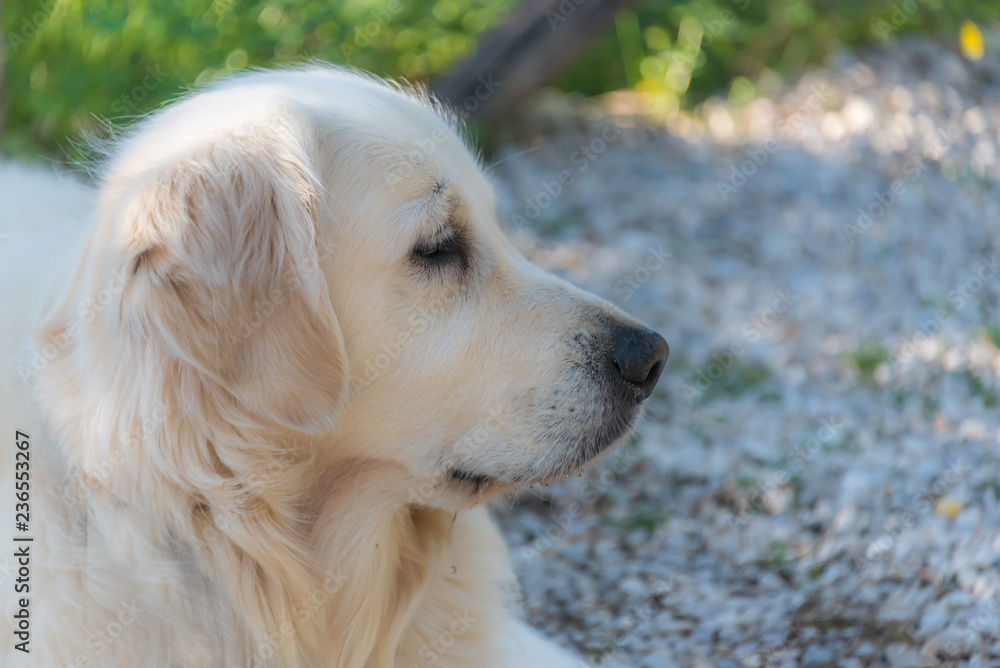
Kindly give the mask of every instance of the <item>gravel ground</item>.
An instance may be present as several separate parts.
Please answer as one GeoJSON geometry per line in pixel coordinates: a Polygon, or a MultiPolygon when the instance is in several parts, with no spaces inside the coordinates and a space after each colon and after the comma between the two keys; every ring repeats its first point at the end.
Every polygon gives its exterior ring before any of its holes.
{"type": "Polygon", "coordinates": [[[654,127],[626,114],[635,101],[621,94],[592,107],[550,96],[534,107],[528,126],[535,130],[499,152],[496,170],[514,236],[528,257],[631,310],[665,335],[673,351],[638,437],[587,474],[552,488],[535,488],[496,509],[510,543],[531,622],[602,664],[646,668],[718,666],[1000,666],[1000,308],[1000,159],[1000,58],[969,64],[947,48],[916,39],[856,56],[846,56],[740,109],[712,101],[698,114],[654,127]]]}

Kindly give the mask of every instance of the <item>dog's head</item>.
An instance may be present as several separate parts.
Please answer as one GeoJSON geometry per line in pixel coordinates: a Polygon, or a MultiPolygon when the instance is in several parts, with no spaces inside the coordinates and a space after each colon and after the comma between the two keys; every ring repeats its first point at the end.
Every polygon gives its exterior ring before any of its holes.
{"type": "Polygon", "coordinates": [[[140,126],[111,163],[102,199],[107,247],[116,253],[111,263],[126,276],[121,323],[126,331],[192,369],[229,404],[225,412],[280,431],[311,435],[316,465],[321,468],[342,460],[381,460],[400,464],[413,478],[412,502],[445,508],[473,503],[485,494],[572,473],[629,433],[669,354],[665,340],[608,303],[534,267],[503,237],[490,182],[446,116],[417,94],[340,70],[313,68],[299,71],[250,74],[178,103],[140,126]]]}
{"type": "MultiPolygon", "coordinates": [[[[42,332],[46,349],[56,350],[37,385],[77,487],[108,501],[95,518],[128,511],[160,521],[149,529],[157,538],[196,554],[200,565],[235,595],[259,634],[291,619],[304,646],[335,627],[345,665],[365,665],[378,633],[395,637],[431,566],[428,554],[445,541],[452,514],[437,512],[471,506],[490,494],[573,472],[621,440],[630,430],[665,366],[667,342],[610,304],[530,265],[503,236],[491,185],[445,113],[416,93],[350,72],[313,66],[293,71],[248,74],[184,99],[142,122],[120,140],[103,176],[98,224],[64,299],[52,305],[42,332]],[[355,573],[334,608],[301,621],[290,611],[316,589],[316,572],[331,563],[355,573]],[[376,594],[365,583],[395,583],[376,594]]],[[[108,549],[132,549],[107,540],[108,549]]]]}

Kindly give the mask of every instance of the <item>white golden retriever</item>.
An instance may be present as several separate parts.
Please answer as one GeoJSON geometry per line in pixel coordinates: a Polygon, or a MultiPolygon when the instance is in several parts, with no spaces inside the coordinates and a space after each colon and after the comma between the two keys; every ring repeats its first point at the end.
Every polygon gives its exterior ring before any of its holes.
{"type": "Polygon", "coordinates": [[[500,231],[492,188],[445,113],[424,96],[356,73],[314,66],[296,70],[247,74],[180,100],[124,133],[109,156],[93,209],[86,189],[52,177],[0,167],[3,374],[0,383],[4,447],[0,507],[14,539],[2,548],[2,666],[101,667],[565,668],[583,663],[519,621],[506,549],[483,504],[489,498],[527,483],[560,478],[587,464],[627,435],[667,360],[667,342],[609,304],[541,271],[520,256],[500,231]]]}

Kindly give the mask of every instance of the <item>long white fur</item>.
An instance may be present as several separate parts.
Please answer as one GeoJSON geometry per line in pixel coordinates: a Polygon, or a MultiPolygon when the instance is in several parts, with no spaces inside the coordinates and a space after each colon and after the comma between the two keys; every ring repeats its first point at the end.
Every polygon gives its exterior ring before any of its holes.
{"type": "MultiPolygon", "coordinates": [[[[448,120],[430,102],[411,92],[342,70],[315,68],[253,74],[188,97],[126,132],[113,149],[96,193],[66,177],[14,164],[0,165],[0,280],[2,291],[0,394],[0,519],[13,523],[14,429],[31,435],[31,654],[14,650],[15,561],[0,558],[0,665],[44,667],[222,666],[375,668],[578,667],[582,662],[517,621],[516,589],[503,542],[477,496],[442,477],[449,456],[495,471],[547,471],[568,455],[541,434],[531,392],[562,383],[559,341],[594,308],[614,308],[530,266],[502,237],[489,184],[448,120]],[[406,263],[410,246],[448,215],[460,215],[475,229],[483,270],[465,287],[415,278],[406,263]],[[448,213],[426,195],[444,182],[460,214],[448,213]]],[[[587,389],[568,385],[560,390],[586,397],[587,389]]]]}

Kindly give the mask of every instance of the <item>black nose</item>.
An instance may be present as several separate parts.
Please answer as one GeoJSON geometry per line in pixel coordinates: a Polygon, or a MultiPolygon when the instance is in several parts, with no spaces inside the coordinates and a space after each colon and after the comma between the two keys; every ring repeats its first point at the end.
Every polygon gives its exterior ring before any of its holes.
{"type": "Polygon", "coordinates": [[[638,391],[640,399],[645,399],[650,395],[659,378],[669,354],[669,347],[664,338],[654,331],[628,327],[620,329],[615,336],[612,357],[613,364],[624,381],[632,388],[638,391]]]}

